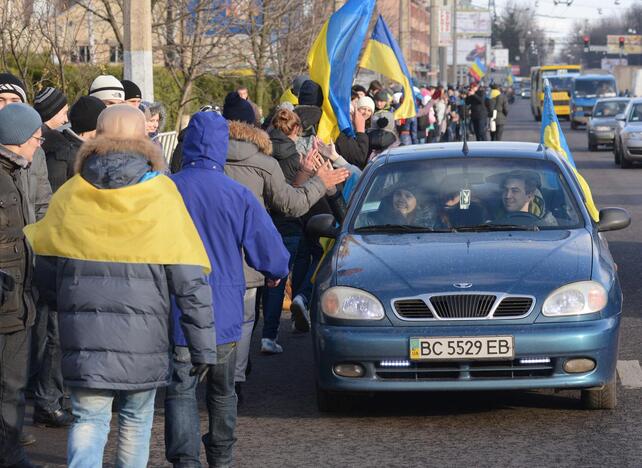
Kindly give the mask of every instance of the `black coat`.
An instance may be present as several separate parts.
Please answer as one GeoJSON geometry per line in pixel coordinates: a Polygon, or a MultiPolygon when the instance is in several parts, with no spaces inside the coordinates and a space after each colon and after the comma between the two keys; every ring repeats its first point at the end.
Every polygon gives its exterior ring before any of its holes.
{"type": "Polygon", "coordinates": [[[83,142],[72,132],[66,130],[62,132],[50,129],[46,126],[42,127],[42,135],[45,139],[42,148],[45,154],[46,158],[48,173],[48,178],[51,186],[52,192],[56,192],[58,188],[74,175],[74,164],[76,155],[83,142]]]}
{"type": "Polygon", "coordinates": [[[483,90],[479,90],[474,94],[466,97],[465,103],[470,106],[470,118],[473,120],[483,120],[487,119],[489,110],[485,97],[483,90]]]}
{"type": "Polygon", "coordinates": [[[22,173],[28,165],[28,161],[0,145],[0,268],[13,278],[15,284],[12,292],[7,291],[4,304],[0,305],[0,334],[7,334],[22,330],[33,325],[35,316],[35,308],[31,286],[33,274],[33,255],[22,230],[29,222],[28,190],[24,183],[26,179],[22,173]]]}
{"type": "Polygon", "coordinates": [[[369,152],[369,139],[366,133],[357,132],[355,138],[347,136],[342,131],[335,142],[337,152],[350,163],[362,169],[367,165],[369,152]]]}

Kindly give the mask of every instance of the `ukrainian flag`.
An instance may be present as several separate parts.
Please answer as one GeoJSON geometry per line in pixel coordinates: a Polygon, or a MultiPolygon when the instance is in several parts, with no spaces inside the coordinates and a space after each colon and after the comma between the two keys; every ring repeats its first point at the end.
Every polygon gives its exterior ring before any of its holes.
{"type": "Polygon", "coordinates": [[[582,190],[586,207],[591,217],[595,222],[599,222],[599,211],[595,205],[589,185],[577,170],[571,153],[569,149],[564,135],[555,112],[549,82],[545,79],[544,93],[544,97],[541,132],[540,139],[541,144],[555,151],[559,154],[567,159],[573,170],[582,190]]]}
{"type": "Polygon", "coordinates": [[[354,135],[350,117],[351,89],[360,51],[365,38],[376,0],[348,0],[343,7],[334,13],[324,25],[316,39],[308,55],[307,61],[311,80],[319,84],[323,91],[324,99],[322,106],[323,114],[320,121],[317,134],[323,141],[336,140],[341,130],[348,135],[354,135]]]}
{"type": "Polygon", "coordinates": [[[469,69],[469,73],[478,81],[485,76],[487,72],[487,68],[483,62],[481,62],[479,58],[476,58],[474,63],[469,69]]]}
{"type": "Polygon", "coordinates": [[[399,108],[394,113],[395,119],[402,119],[411,118],[416,115],[416,107],[414,99],[412,79],[409,70],[406,65],[401,51],[398,46],[383,17],[379,14],[372,36],[367,45],[359,67],[368,69],[381,74],[394,81],[400,83],[403,87],[406,98],[399,108]]]}

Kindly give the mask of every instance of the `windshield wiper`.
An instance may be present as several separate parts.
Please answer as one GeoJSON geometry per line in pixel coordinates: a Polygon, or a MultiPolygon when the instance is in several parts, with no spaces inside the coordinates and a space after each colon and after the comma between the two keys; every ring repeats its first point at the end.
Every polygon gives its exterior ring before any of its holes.
{"type": "Polygon", "coordinates": [[[457,229],[460,232],[472,232],[495,231],[540,231],[539,227],[536,225],[526,225],[504,224],[495,224],[486,223],[482,224],[468,226],[458,226],[457,229]]]}
{"type": "Polygon", "coordinates": [[[364,226],[355,229],[355,232],[362,233],[367,232],[396,232],[419,233],[428,232],[432,233],[434,232],[439,233],[452,232],[456,232],[456,230],[452,228],[435,228],[423,226],[400,224],[381,224],[379,225],[364,226]]]}

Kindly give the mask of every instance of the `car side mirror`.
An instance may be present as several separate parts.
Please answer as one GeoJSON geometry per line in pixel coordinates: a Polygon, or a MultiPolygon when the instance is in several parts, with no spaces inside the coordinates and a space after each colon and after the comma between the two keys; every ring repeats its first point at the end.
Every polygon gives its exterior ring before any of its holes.
{"type": "Polygon", "coordinates": [[[329,214],[319,214],[311,217],[306,226],[306,234],[311,237],[317,238],[321,237],[334,238],[338,237],[339,229],[336,225],[336,221],[333,215],[329,214]]]}
{"type": "Polygon", "coordinates": [[[625,121],[626,119],[625,114],[621,113],[615,116],[615,120],[618,121],[625,121]]]}
{"type": "Polygon", "coordinates": [[[598,231],[601,232],[620,230],[629,226],[631,222],[631,217],[629,212],[622,208],[611,207],[600,210],[600,220],[598,224],[598,231]]]}

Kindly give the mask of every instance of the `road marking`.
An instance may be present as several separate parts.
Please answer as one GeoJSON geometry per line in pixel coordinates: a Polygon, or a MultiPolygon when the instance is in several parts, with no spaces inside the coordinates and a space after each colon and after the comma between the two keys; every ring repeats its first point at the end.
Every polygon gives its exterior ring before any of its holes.
{"type": "Polygon", "coordinates": [[[619,360],[617,363],[617,370],[623,387],[628,388],[642,388],[642,369],[638,360],[619,360]]]}

